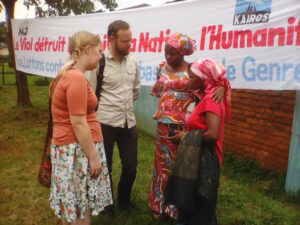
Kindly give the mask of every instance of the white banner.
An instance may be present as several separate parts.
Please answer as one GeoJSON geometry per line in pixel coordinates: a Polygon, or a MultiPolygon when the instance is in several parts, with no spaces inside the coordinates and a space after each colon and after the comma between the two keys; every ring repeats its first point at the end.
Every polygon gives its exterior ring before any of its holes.
{"type": "Polygon", "coordinates": [[[103,50],[108,46],[106,31],[109,23],[117,19],[122,19],[128,22],[131,26],[133,33],[132,47],[131,51],[138,58],[142,85],[152,86],[156,78],[156,66],[164,60],[164,47],[165,41],[169,34],[175,32],[181,32],[190,36],[194,39],[196,46],[194,54],[186,58],[190,62],[201,57],[212,57],[222,62],[227,70],[227,75],[231,82],[233,88],[271,90],[300,90],[300,0],[224,0],[208,1],[200,0],[181,2],[154,7],[150,7],[128,10],[78,16],[59,17],[23,20],[12,20],[14,46],[17,69],[28,73],[51,77],[55,77],[59,69],[68,58],[68,42],[73,33],[79,30],[85,30],[99,34],[103,42],[103,50]]]}

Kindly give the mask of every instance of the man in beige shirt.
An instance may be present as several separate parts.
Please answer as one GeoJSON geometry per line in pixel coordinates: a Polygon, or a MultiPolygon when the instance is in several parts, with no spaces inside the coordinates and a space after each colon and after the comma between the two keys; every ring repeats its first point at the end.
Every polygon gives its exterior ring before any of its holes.
{"type": "MultiPolygon", "coordinates": [[[[110,43],[109,48],[104,52],[105,58],[105,64],[102,84],[100,92],[99,103],[97,112],[97,116],[100,121],[104,139],[104,143],[110,177],[111,177],[114,142],[117,142],[122,165],[122,171],[118,187],[118,206],[123,209],[136,210],[136,206],[130,201],[131,190],[136,176],[137,158],[137,141],[138,135],[136,125],[136,121],[133,108],[133,103],[139,96],[140,85],[139,70],[137,60],[130,54],[132,34],[129,24],[121,20],[116,20],[109,25],[108,30],[108,36],[110,43]]],[[[89,80],[94,88],[97,81],[90,78],[89,80]]],[[[108,213],[113,213],[113,206],[107,209],[108,213]]]]}

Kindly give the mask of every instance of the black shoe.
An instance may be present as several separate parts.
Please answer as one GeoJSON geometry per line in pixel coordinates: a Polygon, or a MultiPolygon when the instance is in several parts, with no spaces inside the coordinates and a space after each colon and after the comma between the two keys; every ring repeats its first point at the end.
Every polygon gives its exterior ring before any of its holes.
{"type": "Polygon", "coordinates": [[[129,201],[130,202],[122,203],[119,202],[118,207],[122,210],[134,212],[139,212],[139,210],[137,206],[133,203],[129,201]]]}

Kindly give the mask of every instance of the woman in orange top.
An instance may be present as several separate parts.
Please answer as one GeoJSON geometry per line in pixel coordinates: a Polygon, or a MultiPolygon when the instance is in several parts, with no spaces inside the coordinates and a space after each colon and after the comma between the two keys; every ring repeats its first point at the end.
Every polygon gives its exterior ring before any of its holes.
{"type": "Polygon", "coordinates": [[[51,150],[52,175],[51,179],[50,202],[51,208],[55,210],[55,214],[62,219],[62,224],[90,224],[90,213],[95,216],[106,207],[112,203],[112,197],[108,172],[104,150],[103,139],[99,122],[96,117],[94,109],[97,105],[97,99],[84,75],[85,71],[95,69],[101,58],[101,42],[98,36],[85,31],[81,31],[74,34],[70,41],[70,60],[63,66],[54,82],[50,85],[50,90],[53,94],[51,107],[53,120],[53,134],[51,150]]]}

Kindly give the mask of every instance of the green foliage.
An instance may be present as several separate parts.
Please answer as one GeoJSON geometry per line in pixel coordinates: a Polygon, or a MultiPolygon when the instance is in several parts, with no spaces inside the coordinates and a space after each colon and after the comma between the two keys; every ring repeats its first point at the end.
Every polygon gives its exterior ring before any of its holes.
{"type": "MultiPolygon", "coordinates": [[[[7,32],[6,23],[2,23],[0,26],[0,43],[6,43],[7,37],[7,32]]],[[[0,47],[2,47],[1,45],[0,47]]]]}
{"type": "Polygon", "coordinates": [[[33,82],[38,86],[48,86],[50,83],[52,79],[46,78],[40,78],[38,79],[37,79],[33,82]]]}
{"type": "Polygon", "coordinates": [[[28,9],[30,6],[34,6],[36,10],[36,16],[40,17],[53,16],[66,16],[72,14],[72,13],[76,15],[93,13],[96,12],[100,12],[96,10],[95,9],[95,1],[99,2],[100,3],[106,8],[110,10],[114,10],[117,6],[117,4],[115,0],[63,0],[65,1],[57,0],[45,0],[45,4],[47,5],[47,8],[43,7],[40,0],[25,0],[24,4],[28,9]]]}

